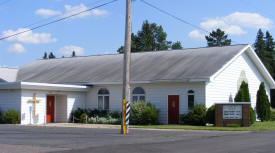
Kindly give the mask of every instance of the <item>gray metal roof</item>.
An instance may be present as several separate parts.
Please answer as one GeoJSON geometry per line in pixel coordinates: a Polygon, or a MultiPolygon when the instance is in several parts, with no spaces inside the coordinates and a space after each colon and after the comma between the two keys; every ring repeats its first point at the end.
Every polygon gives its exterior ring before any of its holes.
{"type": "MultiPolygon", "coordinates": [[[[132,53],[131,58],[131,81],[157,81],[174,80],[203,79],[207,79],[221,68],[243,49],[246,45],[234,45],[236,46],[198,48],[178,50],[168,51],[156,51],[150,52],[132,53]]],[[[122,82],[122,74],[123,54],[114,54],[112,55],[101,55],[81,57],[67,58],[44,60],[37,60],[29,64],[20,67],[17,77],[17,81],[48,83],[92,83],[115,82],[122,82]]]]}
{"type": "Polygon", "coordinates": [[[0,67],[0,82],[12,82],[16,81],[16,78],[18,70],[17,68],[16,68],[0,67]]]}

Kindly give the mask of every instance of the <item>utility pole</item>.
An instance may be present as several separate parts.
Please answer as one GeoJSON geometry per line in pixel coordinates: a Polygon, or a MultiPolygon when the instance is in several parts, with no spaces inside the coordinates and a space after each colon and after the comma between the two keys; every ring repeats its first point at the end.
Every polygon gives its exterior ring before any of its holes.
{"type": "Polygon", "coordinates": [[[126,0],[126,14],[125,33],[124,54],[123,69],[123,95],[122,93],[123,101],[122,105],[123,117],[121,127],[121,133],[123,134],[127,134],[128,132],[128,126],[126,123],[126,118],[125,120],[126,114],[126,108],[125,110],[126,104],[124,103],[130,102],[130,72],[131,54],[131,41],[132,23],[132,0],[126,0]]]}

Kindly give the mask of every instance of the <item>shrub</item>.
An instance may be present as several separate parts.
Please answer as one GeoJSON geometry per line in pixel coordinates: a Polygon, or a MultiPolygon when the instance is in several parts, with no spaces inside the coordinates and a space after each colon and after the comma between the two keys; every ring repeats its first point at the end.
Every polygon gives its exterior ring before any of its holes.
{"type": "Polygon", "coordinates": [[[270,105],[267,94],[266,93],[265,86],[263,82],[260,85],[259,89],[257,93],[256,107],[256,111],[259,119],[262,121],[266,121],[270,120],[270,116],[271,112],[270,109],[270,105]]]}
{"type": "Polygon", "coordinates": [[[194,125],[198,125],[205,126],[206,122],[206,109],[204,105],[200,104],[196,104],[189,112],[189,113],[184,116],[183,119],[184,124],[194,125]]]}
{"type": "Polygon", "coordinates": [[[87,112],[86,114],[85,112],[81,114],[80,119],[80,123],[87,123],[87,119],[88,117],[87,112]]]}
{"type": "Polygon", "coordinates": [[[108,115],[108,114],[107,110],[102,110],[95,109],[91,110],[88,110],[87,113],[89,117],[97,117],[95,116],[102,117],[107,117],[108,115]]]}
{"type": "Polygon", "coordinates": [[[248,85],[245,81],[242,81],[241,85],[234,99],[235,102],[250,102],[250,97],[248,85]]]}
{"type": "Polygon", "coordinates": [[[78,108],[77,109],[71,112],[71,119],[70,119],[72,122],[79,123],[81,119],[81,115],[84,113],[86,113],[86,111],[84,109],[78,108]],[[73,122],[73,118],[74,116],[74,120],[73,122]]]}
{"type": "Polygon", "coordinates": [[[254,110],[252,109],[254,108],[250,108],[250,123],[251,125],[255,123],[256,121],[256,115],[254,110]]]}
{"type": "Polygon", "coordinates": [[[110,115],[113,119],[114,118],[119,119],[121,116],[121,112],[117,111],[113,111],[115,112],[111,112],[110,115]]]}
{"type": "Polygon", "coordinates": [[[3,123],[10,124],[19,124],[20,122],[20,113],[14,110],[8,110],[8,111],[4,113],[2,119],[3,119],[3,123]]]}
{"type": "Polygon", "coordinates": [[[102,117],[97,118],[99,117],[92,117],[88,119],[88,123],[93,124],[120,124],[121,122],[120,120],[115,118],[109,117],[110,118],[102,117]]]}
{"type": "Polygon", "coordinates": [[[207,109],[206,116],[206,123],[213,124],[215,124],[215,105],[212,105],[211,107],[207,109]]]}
{"type": "Polygon", "coordinates": [[[131,104],[130,115],[130,124],[135,125],[147,125],[151,124],[152,125],[154,124],[158,124],[158,120],[159,110],[158,110],[152,105],[151,104],[144,101],[139,101],[141,102],[134,102],[131,104]]]}
{"type": "Polygon", "coordinates": [[[275,121],[275,110],[272,109],[271,112],[271,116],[270,120],[273,121],[275,121]]]}

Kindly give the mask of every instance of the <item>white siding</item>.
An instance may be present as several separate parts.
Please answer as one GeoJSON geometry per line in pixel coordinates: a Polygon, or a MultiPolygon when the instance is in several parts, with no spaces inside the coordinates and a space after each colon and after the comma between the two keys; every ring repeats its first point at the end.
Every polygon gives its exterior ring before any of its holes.
{"type": "Polygon", "coordinates": [[[33,93],[35,92],[29,91],[24,90],[22,91],[21,108],[21,124],[44,124],[45,122],[46,112],[45,107],[46,109],[46,94],[42,92],[35,91],[36,95],[37,93],[37,99],[40,102],[36,103],[36,113],[34,117],[32,112],[34,104],[31,102],[29,101],[33,99],[33,93]],[[29,109],[32,108],[32,110],[29,109]]]}
{"type": "Polygon", "coordinates": [[[71,111],[77,109],[78,107],[83,108],[85,108],[85,93],[77,92],[62,92],[48,91],[26,90],[22,90],[21,113],[21,124],[45,124],[46,122],[46,99],[47,95],[52,95],[56,96],[55,103],[55,122],[65,122],[69,121],[69,119],[71,111]],[[32,112],[30,112],[30,107],[33,107],[33,103],[28,101],[33,98],[33,93],[37,93],[37,99],[41,101],[40,102],[36,104],[36,116],[31,118],[32,112]]]}
{"type": "Polygon", "coordinates": [[[237,83],[239,78],[242,71],[245,71],[247,80],[248,80],[249,89],[251,98],[252,106],[254,108],[256,104],[256,97],[257,91],[261,82],[265,83],[267,93],[270,98],[270,89],[268,85],[255,66],[247,55],[245,51],[243,54],[242,54],[232,63],[217,76],[215,77],[213,81],[208,83],[206,86],[206,106],[209,107],[215,103],[228,102],[229,102],[229,97],[231,93],[233,100],[237,92],[237,83]]]}
{"type": "MultiPolygon", "coordinates": [[[[146,94],[146,100],[154,105],[160,110],[160,114],[159,119],[161,123],[167,124],[168,122],[168,95],[179,95],[180,97],[180,114],[186,113],[188,111],[187,96],[187,91],[190,90],[194,90],[195,94],[195,102],[198,103],[205,104],[205,84],[203,83],[164,83],[160,84],[147,84],[133,85],[131,88],[131,93],[135,86],[136,87],[141,87],[145,90],[146,94]]],[[[97,93],[100,88],[106,88],[109,90],[110,94],[110,107],[111,111],[118,110],[116,111],[121,111],[121,107],[122,99],[121,101],[122,91],[122,86],[118,85],[115,85],[111,86],[96,86],[88,91],[87,96],[87,100],[86,107],[92,109],[97,108],[97,93]]]]}
{"type": "Polygon", "coordinates": [[[10,109],[12,109],[20,112],[21,93],[20,90],[0,90],[0,110],[1,112],[5,112],[10,109]]]}

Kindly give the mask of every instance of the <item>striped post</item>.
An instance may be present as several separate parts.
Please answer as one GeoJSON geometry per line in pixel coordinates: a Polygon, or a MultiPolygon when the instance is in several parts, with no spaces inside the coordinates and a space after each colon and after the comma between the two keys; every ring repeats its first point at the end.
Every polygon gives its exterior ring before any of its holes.
{"type": "Polygon", "coordinates": [[[129,119],[130,115],[130,102],[127,102],[124,98],[123,103],[123,108],[122,117],[123,133],[125,136],[128,132],[129,119]]]}
{"type": "Polygon", "coordinates": [[[129,100],[126,104],[126,116],[125,123],[127,127],[129,125],[130,111],[130,103],[129,100]]]}

